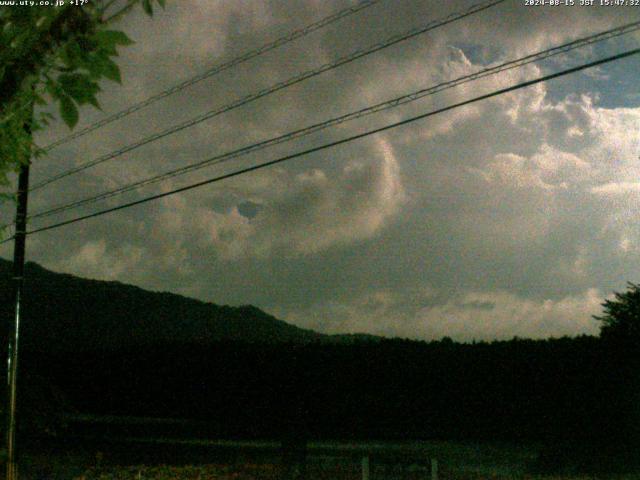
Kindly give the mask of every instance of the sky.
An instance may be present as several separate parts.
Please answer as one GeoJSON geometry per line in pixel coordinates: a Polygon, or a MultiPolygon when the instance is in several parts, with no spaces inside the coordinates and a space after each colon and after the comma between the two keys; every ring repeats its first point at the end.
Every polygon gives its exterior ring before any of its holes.
{"type": "MultiPolygon", "coordinates": [[[[640,92],[640,57],[636,56],[490,99],[287,162],[152,202],[28,237],[27,258],[52,270],[86,277],[134,284],[146,289],[173,292],[220,304],[255,305],[292,324],[326,333],[365,333],[425,340],[447,336],[460,341],[598,334],[597,315],[605,298],[640,280],[640,92]]],[[[33,213],[160,173],[531,53],[640,19],[640,7],[526,6],[524,0],[511,0],[315,77],[31,193],[29,209],[33,213]]],[[[137,43],[121,50],[122,85],[106,81],[99,97],[103,112],[83,108],[78,129],[227,60],[356,3],[347,0],[172,0],[151,19],[136,10],[117,25],[137,43]]],[[[145,109],[62,146],[32,164],[32,184],[149,135],[425,23],[471,7],[471,1],[382,0],[372,6],[305,37],[192,86],[145,109]]],[[[640,37],[637,33],[460,86],[405,105],[77,210],[32,222],[33,228],[178,187],[335,140],[638,46],[640,37]]],[[[35,139],[42,146],[70,132],[59,120],[35,139]]],[[[11,259],[12,246],[4,243],[0,256],[11,259]]],[[[3,206],[2,217],[12,218],[11,207],[3,206]]]]}

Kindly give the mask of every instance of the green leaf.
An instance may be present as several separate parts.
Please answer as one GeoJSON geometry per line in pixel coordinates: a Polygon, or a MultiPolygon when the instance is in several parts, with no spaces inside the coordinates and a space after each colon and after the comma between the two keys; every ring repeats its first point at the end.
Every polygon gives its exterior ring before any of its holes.
{"type": "Polygon", "coordinates": [[[34,97],[34,103],[38,105],[46,105],[47,103],[41,95],[37,94],[35,94],[34,97]]]}
{"type": "Polygon", "coordinates": [[[108,58],[102,63],[102,72],[103,76],[110,80],[111,80],[120,84],[122,83],[121,75],[120,70],[117,64],[108,58]]]}
{"type": "Polygon", "coordinates": [[[101,109],[100,105],[95,95],[93,95],[88,99],[88,103],[89,103],[93,106],[98,109],[101,109]]]}
{"type": "Polygon", "coordinates": [[[142,6],[145,12],[150,16],[154,15],[153,14],[153,8],[151,2],[151,0],[143,0],[142,2],[142,6]]]}
{"type": "Polygon", "coordinates": [[[74,128],[78,121],[79,117],[78,109],[75,104],[71,98],[65,95],[59,98],[60,104],[60,113],[63,120],[70,128],[74,128]]]}
{"type": "Polygon", "coordinates": [[[96,84],[96,89],[95,91],[91,93],[91,95],[87,97],[87,103],[88,103],[95,107],[99,109],[100,107],[99,103],[96,97],[96,94],[100,91],[100,87],[96,84]]]}
{"type": "Polygon", "coordinates": [[[45,83],[45,91],[55,99],[59,99],[61,95],[65,95],[64,94],[60,86],[50,78],[48,76],[45,83]]]}
{"type": "Polygon", "coordinates": [[[91,103],[95,103],[95,95],[99,90],[97,83],[91,80],[89,76],[85,74],[76,73],[74,74],[63,74],[58,77],[57,81],[62,88],[65,94],[69,96],[80,104],[91,103]]]}
{"type": "Polygon", "coordinates": [[[101,46],[110,46],[121,45],[126,46],[130,45],[134,43],[125,33],[121,31],[111,30],[102,30],[95,33],[95,38],[101,46]]]}
{"type": "Polygon", "coordinates": [[[69,42],[65,47],[60,53],[60,57],[65,65],[69,68],[76,69],[81,60],[82,55],[80,46],[75,42],[69,42]]]}
{"type": "Polygon", "coordinates": [[[86,64],[85,67],[89,73],[91,78],[95,80],[99,80],[103,77],[118,83],[121,84],[121,76],[119,67],[104,50],[100,50],[93,53],[86,64]]]}
{"type": "Polygon", "coordinates": [[[165,8],[165,4],[166,4],[165,0],[157,0],[158,4],[164,9],[165,8]]]}
{"type": "Polygon", "coordinates": [[[74,73],[72,74],[62,74],[58,76],[57,81],[59,84],[67,94],[73,97],[77,95],[81,95],[83,90],[86,83],[90,81],[90,78],[86,75],[78,73],[74,73]]]}
{"type": "Polygon", "coordinates": [[[105,68],[104,63],[110,61],[108,53],[102,50],[97,50],[99,51],[94,52],[89,56],[88,60],[84,66],[89,73],[92,79],[98,80],[103,74],[105,68]]]}

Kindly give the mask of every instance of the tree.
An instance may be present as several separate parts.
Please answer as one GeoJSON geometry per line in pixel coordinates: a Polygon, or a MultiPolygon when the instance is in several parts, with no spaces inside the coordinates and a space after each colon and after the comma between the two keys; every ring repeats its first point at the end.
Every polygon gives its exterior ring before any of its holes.
{"type": "MultiPolygon", "coordinates": [[[[79,117],[78,107],[87,104],[100,108],[96,96],[100,89],[100,81],[106,79],[121,83],[120,71],[114,59],[118,54],[118,47],[133,44],[124,32],[108,28],[111,24],[139,3],[150,16],[153,12],[152,0],[64,0],[59,7],[39,6],[32,7],[17,5],[0,8],[0,119],[0,188],[9,186],[9,174],[18,170],[21,164],[43,153],[32,141],[32,133],[45,127],[53,116],[49,110],[34,108],[56,102],[60,116],[71,129],[77,124],[79,117]]],[[[12,198],[13,194],[1,193],[2,198],[12,198]]],[[[163,8],[166,0],[156,0],[163,8]]]]}
{"type": "MultiPolygon", "coordinates": [[[[26,166],[43,151],[33,144],[32,133],[46,126],[53,115],[49,110],[36,108],[56,101],[62,119],[71,129],[77,124],[79,117],[78,107],[87,104],[100,108],[96,96],[100,89],[100,83],[104,78],[120,83],[120,71],[114,59],[118,54],[118,47],[133,43],[123,31],[110,29],[109,25],[137,4],[141,4],[148,15],[153,13],[152,0],[48,0],[46,5],[29,5],[29,1],[21,2],[0,9],[0,187],[8,187],[10,172],[19,170],[21,181],[28,179],[26,166]]],[[[9,335],[10,366],[8,387],[9,393],[9,413],[7,478],[14,478],[15,471],[14,436],[15,381],[17,369],[17,334],[15,340],[9,335]]],[[[16,243],[14,260],[19,272],[15,277],[17,300],[22,287],[22,266],[24,258],[24,234],[16,236],[16,243]],[[21,236],[22,248],[17,246],[21,236]]],[[[42,413],[34,412],[31,418],[36,420],[36,424],[47,425],[42,413]]],[[[1,197],[8,198],[13,196],[4,192],[1,197]]],[[[166,0],[156,0],[163,7],[166,0]]],[[[26,215],[26,202],[22,202],[24,209],[26,215]]],[[[48,395],[37,395],[44,399],[48,395]]]]}
{"type": "Polygon", "coordinates": [[[601,337],[606,339],[619,340],[632,340],[640,339],[640,284],[636,284],[629,282],[627,291],[623,293],[615,292],[613,300],[607,300],[602,304],[604,311],[603,315],[593,317],[601,322],[601,337]]]}

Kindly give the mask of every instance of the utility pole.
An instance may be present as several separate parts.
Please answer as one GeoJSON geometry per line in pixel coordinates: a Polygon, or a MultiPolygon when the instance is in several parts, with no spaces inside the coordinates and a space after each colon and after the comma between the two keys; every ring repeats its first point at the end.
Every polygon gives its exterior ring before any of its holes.
{"type": "Polygon", "coordinates": [[[15,222],[13,270],[13,281],[15,296],[14,319],[13,332],[9,334],[8,349],[8,384],[6,430],[6,448],[7,452],[6,475],[6,480],[18,480],[18,471],[16,459],[16,414],[19,332],[21,313],[21,303],[23,292],[26,235],[28,191],[29,187],[29,159],[20,166],[18,182],[17,199],[17,205],[15,222]]]}

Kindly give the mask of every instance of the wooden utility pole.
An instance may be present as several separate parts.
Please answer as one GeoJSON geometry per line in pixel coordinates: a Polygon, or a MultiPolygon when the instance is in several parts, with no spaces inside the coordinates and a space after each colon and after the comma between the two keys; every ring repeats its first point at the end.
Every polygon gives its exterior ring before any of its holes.
{"type": "Polygon", "coordinates": [[[13,282],[15,295],[13,331],[9,334],[8,349],[8,384],[6,430],[6,448],[7,452],[6,475],[6,480],[18,480],[18,473],[16,457],[16,415],[19,333],[21,314],[21,304],[23,293],[26,234],[28,189],[29,189],[29,165],[28,161],[21,165],[19,173],[17,196],[17,205],[15,222],[13,270],[13,282]]]}

